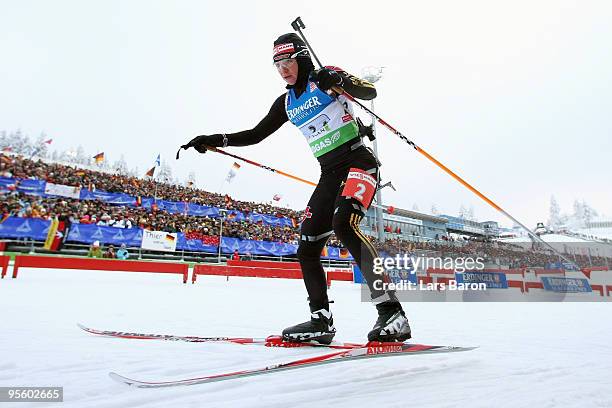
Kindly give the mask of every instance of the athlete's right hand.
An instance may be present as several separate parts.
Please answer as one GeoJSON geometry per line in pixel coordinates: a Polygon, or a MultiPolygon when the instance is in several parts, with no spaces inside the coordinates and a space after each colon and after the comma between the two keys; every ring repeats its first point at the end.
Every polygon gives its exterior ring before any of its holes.
{"type": "Polygon", "coordinates": [[[203,135],[197,136],[190,141],[186,144],[182,145],[177,152],[176,159],[178,160],[180,156],[180,150],[184,148],[186,150],[193,146],[199,153],[206,153],[207,149],[213,147],[224,147],[227,143],[227,136],[223,134],[215,134],[213,135],[203,135]]]}
{"type": "Polygon", "coordinates": [[[223,146],[223,134],[215,134],[213,135],[203,135],[197,136],[190,141],[187,145],[189,147],[193,147],[200,153],[206,153],[208,147],[219,147],[223,146]]]}

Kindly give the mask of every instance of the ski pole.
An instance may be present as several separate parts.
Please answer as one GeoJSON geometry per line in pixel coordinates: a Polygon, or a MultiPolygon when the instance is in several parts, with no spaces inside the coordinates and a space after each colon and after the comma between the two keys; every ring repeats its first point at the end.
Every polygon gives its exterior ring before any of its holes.
{"type": "Polygon", "coordinates": [[[317,184],[313,182],[304,179],[285,172],[259,163],[245,158],[228,152],[215,147],[211,147],[207,146],[207,149],[220,154],[224,155],[243,161],[247,163],[264,169],[272,172],[292,179],[312,186],[316,186],[317,184]]]}
{"type": "MultiPolygon", "coordinates": [[[[408,138],[388,123],[366,106],[342,89],[333,87],[334,92],[341,94],[371,115],[381,124],[437,166],[465,187],[467,188],[495,209],[520,226],[532,237],[536,240],[544,244],[568,263],[575,264],[566,258],[552,246],[546,242],[502,208],[454,172],[408,138]]],[[[320,68],[324,68],[317,56],[312,47],[306,39],[302,31],[305,26],[300,16],[291,23],[292,28],[295,30],[307,46],[320,68]]]]}

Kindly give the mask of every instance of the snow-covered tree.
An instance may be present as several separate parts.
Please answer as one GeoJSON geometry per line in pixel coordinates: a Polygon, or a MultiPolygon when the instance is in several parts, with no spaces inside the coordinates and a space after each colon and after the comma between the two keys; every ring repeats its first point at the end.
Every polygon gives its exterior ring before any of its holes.
{"type": "Polygon", "coordinates": [[[587,226],[591,222],[593,218],[597,217],[598,215],[597,211],[590,206],[585,202],[583,200],[583,217],[584,221],[587,226]]]}
{"type": "Polygon", "coordinates": [[[85,153],[84,148],[80,145],[79,145],[76,150],[74,154],[74,161],[75,163],[84,165],[89,164],[88,159],[85,153]]]}
{"type": "Polygon", "coordinates": [[[112,166],[112,169],[116,171],[118,174],[123,175],[127,175],[128,171],[128,166],[123,154],[122,153],[119,160],[115,161],[112,166]]]}
{"type": "Polygon", "coordinates": [[[472,221],[476,221],[475,213],[473,205],[472,207],[471,205],[467,211],[465,219],[472,221]]]}
{"type": "Polygon", "coordinates": [[[32,150],[32,145],[29,136],[23,134],[23,133],[19,128],[18,130],[9,134],[8,139],[8,144],[12,147],[12,151],[18,154],[24,155],[25,156],[30,154],[32,150]]]}
{"type": "Polygon", "coordinates": [[[158,180],[165,183],[173,183],[173,179],[172,170],[169,164],[164,160],[162,160],[161,164],[158,171],[157,180],[158,180]]]}
{"type": "Polygon", "coordinates": [[[42,158],[46,158],[48,156],[48,152],[49,144],[45,143],[45,141],[49,140],[49,137],[43,131],[36,140],[33,146],[33,150],[31,154],[38,157],[42,158]]]}
{"type": "Polygon", "coordinates": [[[467,210],[464,204],[461,204],[459,211],[459,218],[466,219],[467,219],[467,210]]]}
{"type": "Polygon", "coordinates": [[[138,178],[142,178],[142,174],[140,174],[140,171],[137,165],[135,168],[128,170],[127,175],[131,177],[138,178]]]}
{"type": "Polygon", "coordinates": [[[5,149],[3,148],[9,147],[9,142],[7,132],[4,130],[0,132],[0,149],[5,149]]]}
{"type": "Polygon", "coordinates": [[[547,224],[548,228],[554,231],[558,229],[558,228],[562,223],[560,208],[558,203],[552,194],[550,199],[549,214],[549,218],[547,224]]]}

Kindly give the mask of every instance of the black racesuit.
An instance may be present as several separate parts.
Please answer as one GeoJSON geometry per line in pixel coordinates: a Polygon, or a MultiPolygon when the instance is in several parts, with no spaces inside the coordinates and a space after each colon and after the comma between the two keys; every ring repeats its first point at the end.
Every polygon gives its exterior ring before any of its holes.
{"type": "MultiPolygon", "coordinates": [[[[326,278],[321,262],[321,253],[330,236],[334,232],[351,254],[360,268],[370,288],[373,299],[381,301],[390,299],[383,291],[373,289],[374,280],[382,278],[372,272],[373,258],[377,256],[376,250],[368,239],[358,228],[367,208],[355,199],[341,196],[340,194],[350,168],[358,168],[370,174],[378,181],[378,167],[376,158],[363,144],[361,139],[355,139],[318,158],[321,168],[321,176],[319,182],[308,203],[301,226],[299,247],[297,252],[312,310],[329,309],[326,278]]],[[[286,93],[276,99],[267,115],[252,129],[225,135],[227,139],[227,146],[245,146],[259,143],[280,128],[288,119],[285,103],[286,93]]],[[[344,89],[354,97],[362,99],[373,99],[376,95],[376,89],[370,84],[342,71],[339,73],[346,78],[344,89]]],[[[297,84],[293,89],[296,95],[301,94],[297,84]]],[[[305,82],[300,89],[304,91],[305,82]]]]}

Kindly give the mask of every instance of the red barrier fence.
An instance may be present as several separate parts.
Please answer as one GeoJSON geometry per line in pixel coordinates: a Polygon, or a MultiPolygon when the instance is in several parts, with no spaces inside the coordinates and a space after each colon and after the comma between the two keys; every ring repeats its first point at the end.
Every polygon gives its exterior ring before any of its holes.
{"type": "Polygon", "coordinates": [[[297,262],[285,262],[263,261],[257,261],[227,260],[227,266],[257,267],[260,268],[283,269],[296,269],[301,270],[300,264],[297,262]]]}
{"type": "Polygon", "coordinates": [[[331,287],[331,283],[333,280],[340,281],[344,281],[353,282],[354,278],[353,271],[351,270],[331,270],[326,272],[327,278],[327,284],[328,288],[331,287]]]}
{"type": "Polygon", "coordinates": [[[593,292],[598,291],[602,297],[603,295],[604,297],[604,286],[600,284],[592,284],[590,285],[593,291],[593,292]]]}
{"type": "Polygon", "coordinates": [[[188,278],[188,264],[182,263],[154,262],[105,259],[68,257],[19,255],[15,257],[12,277],[17,278],[19,267],[44,268],[69,269],[96,270],[128,272],[165,273],[178,274],[183,276],[183,283],[186,283],[188,278]]]}
{"type": "Polygon", "coordinates": [[[4,278],[7,273],[10,259],[10,257],[6,255],[2,255],[1,257],[0,255],[0,264],[2,268],[1,277],[2,278],[4,278]]]}
{"type": "Polygon", "coordinates": [[[590,279],[591,273],[595,271],[606,271],[610,270],[610,268],[602,266],[593,266],[595,267],[590,267],[582,268],[581,270],[585,276],[589,279],[590,279]]]}
{"type": "Polygon", "coordinates": [[[525,292],[529,292],[529,290],[530,288],[535,289],[544,289],[543,283],[539,282],[525,282],[524,285],[525,292]]]}
{"type": "Polygon", "coordinates": [[[524,282],[522,281],[511,280],[507,280],[508,287],[511,288],[516,288],[520,289],[523,294],[524,292],[524,282]]]}
{"type": "Polygon", "coordinates": [[[195,283],[198,275],[236,276],[245,277],[283,278],[288,279],[302,279],[301,269],[290,269],[268,268],[257,267],[235,266],[211,265],[202,264],[194,266],[192,277],[192,283],[195,283]]]}
{"type": "Polygon", "coordinates": [[[545,275],[560,275],[565,276],[565,270],[561,269],[533,269],[535,270],[531,270],[536,273],[535,274],[536,276],[545,275]]]}

